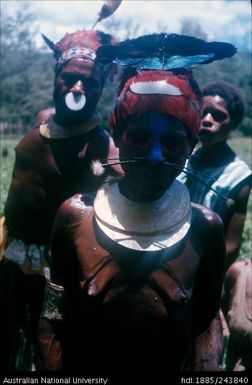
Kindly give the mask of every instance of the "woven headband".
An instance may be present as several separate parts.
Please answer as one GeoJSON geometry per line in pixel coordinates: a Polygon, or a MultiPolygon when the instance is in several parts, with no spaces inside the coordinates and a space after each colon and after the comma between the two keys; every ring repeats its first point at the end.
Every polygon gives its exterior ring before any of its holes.
{"type": "Polygon", "coordinates": [[[57,70],[59,70],[64,63],[72,59],[77,58],[81,58],[86,59],[92,61],[94,61],[96,57],[96,54],[92,49],[83,47],[73,47],[75,48],[71,48],[63,52],[59,58],[56,65],[57,70]]]}

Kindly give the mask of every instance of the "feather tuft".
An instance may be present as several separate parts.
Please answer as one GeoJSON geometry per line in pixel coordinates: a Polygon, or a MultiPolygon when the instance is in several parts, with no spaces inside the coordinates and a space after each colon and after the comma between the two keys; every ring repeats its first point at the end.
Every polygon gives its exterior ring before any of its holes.
{"type": "Polygon", "coordinates": [[[91,169],[93,173],[95,176],[99,176],[103,175],[105,170],[102,164],[99,160],[95,160],[93,161],[92,161],[91,165],[91,169]]]}
{"type": "Polygon", "coordinates": [[[93,29],[97,23],[108,17],[112,15],[120,5],[122,1],[123,0],[106,0],[101,9],[101,10],[98,15],[98,18],[94,24],[92,28],[93,29]]]}

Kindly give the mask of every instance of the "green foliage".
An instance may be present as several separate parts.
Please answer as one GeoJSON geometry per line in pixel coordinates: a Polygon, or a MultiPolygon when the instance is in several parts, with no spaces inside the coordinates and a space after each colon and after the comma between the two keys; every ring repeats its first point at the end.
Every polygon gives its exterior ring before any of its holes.
{"type": "Polygon", "coordinates": [[[208,82],[219,80],[223,80],[229,82],[240,89],[243,95],[245,100],[246,108],[245,116],[238,130],[245,136],[252,136],[252,96],[251,89],[252,85],[251,70],[251,60],[250,55],[247,51],[243,53],[237,53],[234,57],[217,61],[207,65],[198,66],[195,71],[194,75],[200,87],[201,86],[208,82]]]}
{"type": "Polygon", "coordinates": [[[53,62],[52,55],[41,53],[36,48],[33,39],[33,31],[30,23],[35,18],[29,11],[29,3],[25,5],[26,13],[21,9],[17,12],[15,16],[5,15],[5,10],[3,6],[3,12],[4,16],[1,20],[1,90],[0,98],[1,112],[1,122],[20,123],[25,126],[29,126],[37,113],[42,109],[52,105],[53,71],[52,66],[53,62]]]}
{"type": "Polygon", "coordinates": [[[252,246],[251,248],[252,230],[252,194],[251,192],[250,197],[248,204],[247,213],[244,230],[243,232],[242,241],[240,252],[239,259],[251,258],[252,246]]]}
{"type": "MultiPolygon", "coordinates": [[[[17,73],[3,77],[1,84],[1,88],[2,90],[0,98],[1,108],[1,121],[6,122],[17,123],[21,122],[24,126],[29,125],[39,111],[42,109],[52,105],[53,76],[51,55],[45,54],[35,53],[30,57],[29,66],[27,62],[27,67],[17,73]]],[[[18,66],[18,60],[22,61],[23,57],[18,58],[18,54],[15,61],[18,66]]]]}
{"type": "MultiPolygon", "coordinates": [[[[30,51],[34,48],[34,42],[31,36],[35,31],[30,24],[35,18],[33,14],[30,10],[30,3],[27,1],[23,1],[17,9],[15,16],[11,15],[8,11],[8,9],[11,5],[6,2],[1,5],[1,42],[7,49],[12,51],[12,54],[17,52],[30,51]],[[27,27],[29,24],[29,28],[27,27]]],[[[10,71],[10,68],[5,68],[6,71],[10,71]]],[[[18,2],[16,5],[18,6],[18,2]]]]}
{"type": "Polygon", "coordinates": [[[231,137],[229,140],[229,144],[235,152],[236,153],[240,156],[239,157],[247,163],[252,170],[252,160],[251,156],[252,152],[252,142],[250,138],[240,137],[231,137]]]}
{"type": "MultiPolygon", "coordinates": [[[[35,48],[30,21],[36,18],[29,11],[29,2],[25,13],[20,11],[14,17],[7,14],[2,18],[1,33],[1,81],[0,110],[2,122],[21,123],[29,129],[35,116],[41,109],[53,106],[52,94],[53,90],[53,67],[54,61],[52,53],[42,52],[35,48]]],[[[239,129],[242,134],[247,136],[252,135],[252,123],[251,64],[250,53],[239,53],[232,58],[219,61],[204,66],[198,66],[194,74],[200,86],[207,81],[222,79],[230,82],[240,88],[244,95],[247,107],[246,115],[239,129]]],[[[99,104],[99,109],[103,116],[106,124],[113,108],[116,94],[117,82],[112,82],[107,81],[102,98],[99,104]]],[[[139,33],[139,25],[136,20],[126,19],[123,23],[107,21],[108,30],[120,31],[122,38],[133,37],[139,33]]],[[[187,34],[201,38],[207,39],[207,35],[199,23],[193,19],[187,19],[182,20],[180,33],[187,34]]]]}
{"type": "MultiPolygon", "coordinates": [[[[251,52],[249,52],[244,48],[242,52],[239,52],[231,58],[221,60],[205,65],[198,66],[194,73],[195,78],[200,86],[203,86],[205,83],[218,80],[223,80],[229,82],[240,89],[244,97],[246,105],[246,109],[245,116],[238,130],[245,136],[252,136],[252,95],[251,91],[252,87],[251,66],[251,52]]],[[[190,18],[184,18],[181,23],[180,30],[181,34],[189,35],[206,40],[208,40],[207,33],[203,31],[202,27],[197,20],[190,18]]]]}
{"type": "MultiPolygon", "coordinates": [[[[248,204],[245,224],[242,238],[242,242],[240,251],[239,258],[240,259],[250,258],[252,250],[251,244],[252,234],[252,193],[251,191],[248,204]]],[[[228,142],[233,149],[239,156],[243,160],[252,168],[252,161],[251,156],[252,144],[250,138],[233,138],[228,142]]]]}
{"type": "Polygon", "coordinates": [[[8,139],[5,140],[1,138],[0,145],[0,157],[1,155],[0,173],[1,177],[0,182],[0,218],[3,214],[5,201],[6,201],[8,191],[11,180],[13,165],[14,165],[15,153],[14,149],[16,145],[18,140],[8,139]],[[5,153],[7,154],[4,158],[3,154],[5,153]]]}

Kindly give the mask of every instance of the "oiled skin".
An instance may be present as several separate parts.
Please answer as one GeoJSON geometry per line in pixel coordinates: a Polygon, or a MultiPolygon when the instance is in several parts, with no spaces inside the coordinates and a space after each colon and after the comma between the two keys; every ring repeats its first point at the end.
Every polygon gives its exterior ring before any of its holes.
{"type": "Polygon", "coordinates": [[[159,373],[177,370],[218,370],[218,361],[222,350],[220,325],[216,316],[219,307],[225,254],[222,223],[217,215],[201,206],[194,205],[192,225],[186,240],[163,252],[134,252],[117,245],[98,230],[95,224],[92,207],[86,207],[80,194],[64,202],[58,212],[53,232],[52,247],[52,282],[65,287],[65,297],[63,303],[63,322],[56,322],[43,319],[39,322],[38,342],[40,357],[40,369],[56,370],[61,369],[79,369],[98,373],[104,371],[128,371],[128,373],[159,373]]]}
{"type": "Polygon", "coordinates": [[[28,243],[43,244],[49,243],[53,222],[57,209],[64,200],[79,192],[91,192],[96,190],[102,183],[106,175],[98,176],[93,176],[90,166],[92,159],[106,159],[111,149],[111,139],[104,129],[96,126],[90,133],[61,139],[47,139],[40,135],[39,129],[34,129],[27,134],[16,147],[16,156],[12,179],[5,207],[6,224],[10,235],[19,238],[28,243]]]}
{"type": "Polygon", "coordinates": [[[244,312],[248,320],[250,319],[250,327],[251,325],[252,303],[251,301],[252,297],[251,287],[252,289],[251,259],[238,260],[233,264],[230,267],[225,275],[222,300],[222,308],[229,327],[230,336],[228,341],[227,354],[227,369],[236,371],[240,369],[249,371],[251,368],[251,355],[252,351],[251,340],[251,327],[249,332],[248,322],[244,322],[244,312]],[[244,286],[243,298],[239,296],[237,297],[237,284],[241,285],[241,275],[244,282],[244,286]],[[246,270],[251,272],[244,276],[242,276],[246,270]],[[238,317],[240,318],[239,322],[234,321],[238,317]],[[238,310],[238,302],[240,299],[239,306],[238,310]]]}

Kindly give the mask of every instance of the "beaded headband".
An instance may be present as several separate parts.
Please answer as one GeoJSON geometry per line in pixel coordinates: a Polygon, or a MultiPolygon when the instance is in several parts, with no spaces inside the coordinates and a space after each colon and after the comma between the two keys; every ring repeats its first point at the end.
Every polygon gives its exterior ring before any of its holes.
{"type": "Polygon", "coordinates": [[[61,56],[59,58],[56,65],[57,70],[59,70],[64,63],[72,59],[79,58],[86,59],[92,61],[94,61],[96,57],[96,54],[92,49],[84,47],[73,47],[75,48],[71,48],[63,52],[61,56]]]}

